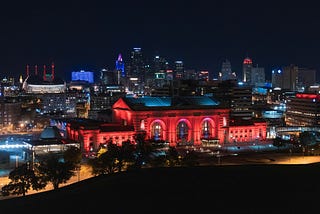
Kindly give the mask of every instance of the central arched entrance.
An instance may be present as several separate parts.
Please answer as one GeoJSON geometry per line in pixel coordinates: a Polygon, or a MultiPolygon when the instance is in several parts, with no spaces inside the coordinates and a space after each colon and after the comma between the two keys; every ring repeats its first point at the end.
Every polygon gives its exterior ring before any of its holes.
{"type": "Polygon", "coordinates": [[[219,143],[219,139],[216,137],[215,132],[215,128],[214,121],[210,118],[206,118],[202,121],[201,126],[201,139],[202,145],[209,146],[218,145],[219,143]]]}
{"type": "Polygon", "coordinates": [[[176,140],[178,145],[192,144],[191,139],[192,138],[191,133],[191,125],[189,121],[185,119],[180,119],[182,120],[179,120],[177,125],[176,128],[176,140]]]}

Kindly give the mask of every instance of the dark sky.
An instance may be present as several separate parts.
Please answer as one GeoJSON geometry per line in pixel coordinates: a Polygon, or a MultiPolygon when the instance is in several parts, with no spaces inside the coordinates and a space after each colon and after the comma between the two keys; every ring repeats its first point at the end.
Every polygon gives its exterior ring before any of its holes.
{"type": "Polygon", "coordinates": [[[244,58],[248,55],[252,59],[254,64],[265,68],[268,77],[272,68],[293,64],[303,67],[311,67],[320,71],[320,12],[316,4],[311,4],[306,1],[287,4],[274,1],[203,1],[199,0],[188,3],[184,1],[140,1],[136,0],[110,1],[88,1],[57,1],[9,1],[0,5],[0,72],[1,76],[17,76],[25,73],[26,64],[42,66],[45,64],[49,66],[53,60],[56,67],[55,71],[63,79],[70,79],[71,71],[82,69],[87,70],[97,71],[104,67],[112,69],[118,54],[122,52],[125,63],[133,47],[141,47],[145,53],[151,56],[156,53],[168,59],[171,64],[175,60],[183,60],[187,68],[208,69],[215,78],[222,62],[226,57],[230,60],[234,71],[241,75],[241,65],[244,58]]]}

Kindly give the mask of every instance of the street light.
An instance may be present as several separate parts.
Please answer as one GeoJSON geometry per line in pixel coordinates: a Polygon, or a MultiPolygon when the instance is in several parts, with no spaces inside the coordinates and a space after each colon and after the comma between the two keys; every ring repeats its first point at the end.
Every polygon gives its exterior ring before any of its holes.
{"type": "Polygon", "coordinates": [[[15,167],[17,168],[19,164],[18,159],[18,155],[16,155],[15,167]]]}

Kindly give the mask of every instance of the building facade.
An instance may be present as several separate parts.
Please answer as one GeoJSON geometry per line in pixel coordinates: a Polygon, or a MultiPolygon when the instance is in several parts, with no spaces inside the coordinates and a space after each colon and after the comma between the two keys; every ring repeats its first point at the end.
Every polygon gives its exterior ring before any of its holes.
{"type": "Polygon", "coordinates": [[[58,129],[65,131],[66,139],[81,143],[80,144],[81,151],[85,153],[93,152],[97,152],[102,145],[110,142],[121,146],[123,141],[128,141],[134,144],[135,140],[135,134],[134,130],[132,126],[109,123],[87,119],[73,119],[69,120],[63,120],[61,121],[57,120],[53,123],[58,124],[58,129]]]}
{"type": "Polygon", "coordinates": [[[292,97],[289,97],[287,101],[287,109],[285,115],[285,120],[286,126],[320,126],[320,96],[319,94],[307,93],[296,93],[296,95],[292,97]]]}
{"type": "Polygon", "coordinates": [[[102,144],[110,142],[120,145],[126,140],[134,144],[138,133],[144,133],[147,140],[167,142],[171,146],[191,145],[200,146],[218,146],[231,143],[247,143],[251,142],[262,141],[266,139],[266,122],[249,120],[244,124],[239,124],[229,119],[229,109],[219,106],[220,103],[209,97],[205,96],[190,96],[188,97],[124,97],[115,102],[112,108],[112,123],[94,120],[82,119],[63,119],[60,121],[57,120],[50,125],[56,125],[60,130],[64,130],[66,138],[80,143],[83,152],[96,152],[102,144]]]}
{"type": "Polygon", "coordinates": [[[245,124],[240,124],[230,123],[229,118],[229,109],[221,107],[217,101],[209,97],[203,96],[191,96],[187,97],[154,97],[132,98],[125,97],[118,100],[113,106],[113,116],[116,122],[126,125],[132,125],[135,131],[144,131],[149,139],[168,141],[170,146],[185,145],[185,144],[192,145],[218,145],[236,142],[251,142],[258,139],[265,140],[266,136],[266,122],[262,121],[258,122],[251,120],[245,124]]]}

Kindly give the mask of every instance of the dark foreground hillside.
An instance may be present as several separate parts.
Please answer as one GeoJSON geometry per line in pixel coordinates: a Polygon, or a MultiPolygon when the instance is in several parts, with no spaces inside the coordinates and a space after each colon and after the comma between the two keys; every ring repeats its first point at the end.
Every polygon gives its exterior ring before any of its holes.
{"type": "Polygon", "coordinates": [[[53,191],[44,192],[23,197],[18,197],[0,201],[0,213],[7,213],[78,213],[198,213],[283,213],[299,213],[320,212],[319,200],[320,196],[320,164],[311,164],[309,165],[269,165],[221,166],[186,168],[172,168],[144,169],[96,177],[53,191]]]}

